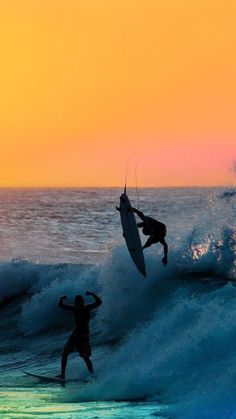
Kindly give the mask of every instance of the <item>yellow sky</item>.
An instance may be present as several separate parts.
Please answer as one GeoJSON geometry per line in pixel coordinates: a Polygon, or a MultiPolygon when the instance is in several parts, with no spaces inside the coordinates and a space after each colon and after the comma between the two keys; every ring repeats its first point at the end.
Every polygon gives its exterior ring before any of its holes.
{"type": "Polygon", "coordinates": [[[236,156],[236,23],[236,0],[44,0],[0,0],[0,43],[1,47],[0,84],[0,165],[1,169],[0,186],[104,186],[122,184],[128,158],[130,159],[130,180],[132,184],[135,164],[139,159],[139,181],[141,186],[192,185],[209,185],[232,184],[235,179],[232,169],[236,156]]]}

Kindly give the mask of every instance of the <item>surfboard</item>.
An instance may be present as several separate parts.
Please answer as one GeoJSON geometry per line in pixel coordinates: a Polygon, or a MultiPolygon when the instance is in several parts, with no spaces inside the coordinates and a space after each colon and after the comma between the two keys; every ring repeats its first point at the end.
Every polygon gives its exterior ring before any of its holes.
{"type": "Polygon", "coordinates": [[[143,252],[142,245],[139,233],[134,214],[132,210],[131,204],[128,197],[126,193],[126,187],[123,194],[121,194],[120,199],[120,214],[122,227],[123,231],[123,235],[125,239],[128,250],[133,261],[140,273],[146,277],[146,270],[143,252]]]}
{"type": "Polygon", "coordinates": [[[23,373],[27,375],[38,379],[47,382],[57,382],[63,384],[70,381],[71,382],[75,382],[88,383],[88,381],[80,379],[64,379],[54,376],[50,376],[38,374],[33,373],[28,371],[22,370],[23,373]]]}

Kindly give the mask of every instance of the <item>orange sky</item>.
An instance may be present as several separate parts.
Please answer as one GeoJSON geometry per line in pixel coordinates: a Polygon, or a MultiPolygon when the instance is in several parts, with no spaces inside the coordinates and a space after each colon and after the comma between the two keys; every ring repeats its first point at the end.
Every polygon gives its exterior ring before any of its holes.
{"type": "Polygon", "coordinates": [[[8,0],[0,2],[0,43],[1,47],[0,84],[0,186],[117,186],[123,184],[127,162],[129,157],[129,183],[134,183],[134,168],[138,159],[139,186],[232,185],[236,179],[232,167],[236,157],[236,4],[235,0],[35,0],[8,0]]]}

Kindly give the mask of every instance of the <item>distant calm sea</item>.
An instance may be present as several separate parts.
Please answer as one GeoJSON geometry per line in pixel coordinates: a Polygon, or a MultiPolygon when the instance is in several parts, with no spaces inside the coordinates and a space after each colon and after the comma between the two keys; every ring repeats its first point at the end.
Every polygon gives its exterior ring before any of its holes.
{"type": "MultiPolygon", "coordinates": [[[[139,189],[139,198],[135,189],[127,190],[132,204],[147,214],[167,224],[169,251],[169,262],[166,268],[161,263],[163,248],[157,244],[144,251],[148,275],[147,280],[139,274],[128,253],[122,235],[119,214],[115,209],[123,189],[0,189],[0,304],[1,314],[0,369],[0,418],[88,419],[103,418],[212,418],[217,419],[236,418],[236,286],[236,230],[235,226],[236,204],[236,190],[232,188],[195,188],[139,189]],[[64,343],[73,327],[73,320],[69,315],[56,307],[59,296],[66,294],[70,303],[76,293],[85,294],[86,289],[99,293],[104,303],[91,320],[91,339],[96,377],[87,383],[70,382],[64,388],[59,384],[47,384],[24,375],[21,369],[53,375],[59,374],[60,356],[64,343]]],[[[68,378],[87,378],[87,370],[75,353],[68,361],[68,378]]]]}

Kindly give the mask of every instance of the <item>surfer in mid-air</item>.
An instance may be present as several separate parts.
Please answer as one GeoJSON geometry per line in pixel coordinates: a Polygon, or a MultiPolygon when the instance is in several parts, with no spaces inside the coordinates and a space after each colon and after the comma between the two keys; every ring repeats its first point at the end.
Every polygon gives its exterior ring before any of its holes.
{"type": "Polygon", "coordinates": [[[167,232],[166,225],[150,217],[144,215],[142,212],[135,208],[132,208],[132,211],[137,214],[142,221],[143,222],[137,223],[138,228],[143,228],[142,230],[143,234],[149,236],[149,237],[143,247],[143,249],[144,249],[151,246],[152,244],[160,242],[163,246],[164,252],[164,256],[162,260],[162,262],[165,266],[167,265],[168,257],[168,246],[165,240],[165,237],[167,232]]]}
{"type": "Polygon", "coordinates": [[[94,297],[95,302],[91,304],[85,305],[83,297],[80,295],[76,295],[74,299],[74,304],[72,305],[65,304],[64,301],[67,297],[65,296],[61,297],[58,303],[58,307],[73,313],[75,322],[75,327],[73,331],[65,345],[62,355],[61,360],[61,374],[57,377],[65,380],[65,374],[68,356],[71,353],[77,351],[84,361],[90,373],[93,373],[93,367],[92,363],[90,359],[91,355],[91,349],[89,339],[89,324],[92,310],[100,306],[102,303],[101,299],[92,292],[87,291],[85,295],[94,297]]]}

